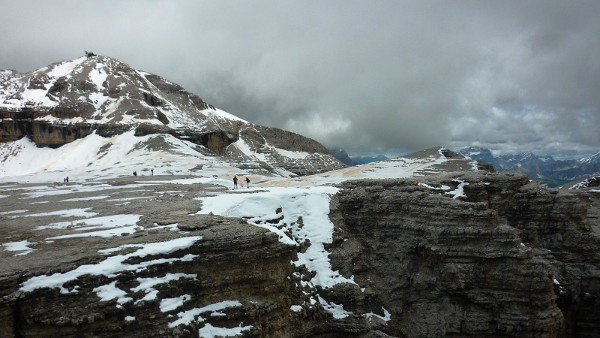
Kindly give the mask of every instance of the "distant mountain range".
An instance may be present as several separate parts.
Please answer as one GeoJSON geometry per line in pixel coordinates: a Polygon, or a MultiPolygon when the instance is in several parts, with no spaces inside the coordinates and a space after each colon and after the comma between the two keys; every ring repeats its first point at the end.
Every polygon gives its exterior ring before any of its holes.
{"type": "Polygon", "coordinates": [[[340,161],[348,166],[352,166],[364,164],[381,161],[385,161],[390,159],[390,157],[384,155],[368,156],[358,156],[350,157],[348,153],[342,148],[329,148],[330,153],[340,161]]]}
{"type": "Polygon", "coordinates": [[[492,164],[496,171],[526,174],[532,179],[545,183],[552,187],[560,186],[566,183],[600,175],[600,152],[594,155],[586,158],[569,160],[556,160],[551,156],[539,156],[531,152],[527,152],[515,154],[507,154],[499,156],[494,156],[489,149],[478,147],[467,147],[458,152],[465,156],[492,164]]]}

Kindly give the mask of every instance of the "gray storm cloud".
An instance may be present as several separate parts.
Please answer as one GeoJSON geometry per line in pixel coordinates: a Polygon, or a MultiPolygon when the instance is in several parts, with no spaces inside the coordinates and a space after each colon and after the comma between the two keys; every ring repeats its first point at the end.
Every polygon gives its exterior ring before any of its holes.
{"type": "Polygon", "coordinates": [[[314,2],[248,1],[0,1],[2,11],[7,14],[0,23],[0,67],[28,71],[56,61],[75,58],[87,50],[121,59],[136,68],[158,74],[183,86],[218,107],[252,122],[288,129],[314,138],[329,146],[341,146],[351,153],[390,152],[417,150],[436,145],[459,147],[474,144],[487,146],[499,152],[533,150],[541,153],[567,150],[600,151],[600,139],[597,128],[600,117],[600,23],[595,14],[600,12],[600,1],[567,2],[546,0],[530,1],[336,1],[314,2]]]}

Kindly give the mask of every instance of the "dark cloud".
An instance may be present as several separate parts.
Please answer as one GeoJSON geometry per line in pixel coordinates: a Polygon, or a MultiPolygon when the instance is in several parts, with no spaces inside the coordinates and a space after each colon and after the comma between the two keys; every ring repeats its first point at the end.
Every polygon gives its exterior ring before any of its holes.
{"type": "Polygon", "coordinates": [[[342,146],[351,153],[388,152],[420,149],[436,145],[459,146],[477,144],[499,151],[534,150],[539,152],[600,150],[600,141],[596,127],[600,118],[600,21],[596,18],[600,5],[596,0],[572,2],[546,0],[528,1],[348,1],[304,2],[250,1],[16,1],[0,0],[4,15],[0,27],[0,67],[28,71],[55,61],[75,58],[87,50],[121,59],[137,68],[158,74],[187,88],[212,104],[252,122],[288,129],[315,138],[328,146],[342,146]]]}

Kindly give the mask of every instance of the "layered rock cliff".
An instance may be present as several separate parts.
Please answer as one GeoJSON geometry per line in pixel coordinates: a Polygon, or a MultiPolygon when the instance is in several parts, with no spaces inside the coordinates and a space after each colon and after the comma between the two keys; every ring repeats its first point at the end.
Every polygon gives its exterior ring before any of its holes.
{"type": "Polygon", "coordinates": [[[599,233],[591,227],[599,221],[589,217],[590,210],[597,209],[598,195],[559,193],[537,183],[529,183],[527,177],[503,174],[483,175],[468,174],[416,180],[359,181],[344,183],[342,192],[333,199],[332,218],[337,227],[331,256],[333,266],[365,288],[369,299],[392,313],[386,332],[394,336],[477,336],[591,337],[600,334],[600,313],[597,309],[600,286],[600,246],[599,233]],[[464,195],[448,193],[462,191],[464,195]]]}
{"type": "MultiPolygon", "coordinates": [[[[147,336],[210,336],[210,332],[251,337],[323,337],[344,336],[367,337],[460,336],[595,337],[600,333],[600,217],[600,194],[592,190],[558,192],[518,175],[479,172],[440,174],[403,179],[349,181],[339,184],[339,192],[331,197],[329,216],[333,224],[332,240],[323,244],[332,267],[343,279],[330,285],[314,283],[317,272],[297,260],[318,242],[298,235],[309,219],[289,219],[285,209],[297,204],[298,195],[264,217],[245,219],[196,214],[200,207],[194,196],[224,193],[223,188],[198,184],[185,185],[148,180],[143,186],[145,198],[139,198],[140,182],[121,180],[102,184],[76,186],[56,203],[43,203],[68,188],[59,186],[35,194],[41,188],[5,185],[5,189],[13,198],[2,200],[8,211],[1,214],[1,237],[16,242],[26,239],[33,252],[1,250],[0,305],[0,335],[5,336],[147,336]],[[136,217],[119,228],[115,212],[136,217]],[[85,214],[94,211],[100,215],[76,219],[61,215],[85,214]],[[279,228],[277,233],[256,226],[279,228]],[[109,228],[109,237],[99,230],[109,228]],[[95,235],[82,235],[84,229],[95,235]]],[[[258,192],[227,193],[232,200],[246,194],[249,198],[258,192]]]]}
{"type": "MultiPolygon", "coordinates": [[[[7,337],[152,337],[209,335],[200,333],[202,328],[207,332],[243,332],[251,336],[288,336],[290,331],[290,276],[294,268],[289,263],[295,255],[295,249],[280,242],[276,234],[248,224],[243,220],[206,215],[189,215],[197,210],[197,204],[190,197],[190,191],[206,190],[206,186],[188,186],[175,195],[176,184],[151,185],[155,198],[148,201],[130,196],[136,193],[125,188],[128,183],[120,181],[102,187],[103,191],[120,200],[120,206],[111,206],[110,202],[89,203],[95,198],[85,198],[96,185],[88,185],[85,192],[67,195],[73,202],[55,200],[54,205],[41,204],[35,213],[12,217],[25,211],[0,215],[3,225],[0,231],[4,242],[8,240],[32,246],[24,251],[1,245],[0,306],[0,337],[7,337]],[[73,208],[62,213],[49,211],[64,203],[71,203],[73,208]],[[24,225],[21,217],[29,217],[32,226],[24,225]],[[79,219],[74,219],[75,210],[79,210],[79,219]],[[86,209],[75,208],[85,205],[86,209]]],[[[15,194],[30,202],[38,202],[46,197],[30,197],[17,187],[15,194]]],[[[19,201],[4,201],[6,206],[23,208],[19,201]]]]}

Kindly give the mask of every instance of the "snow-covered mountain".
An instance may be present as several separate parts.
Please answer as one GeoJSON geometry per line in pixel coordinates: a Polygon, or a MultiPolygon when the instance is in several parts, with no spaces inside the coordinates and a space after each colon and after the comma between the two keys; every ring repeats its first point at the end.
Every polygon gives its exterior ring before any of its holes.
{"type": "Polygon", "coordinates": [[[163,172],[199,170],[217,158],[219,164],[228,163],[239,169],[291,176],[316,173],[344,167],[320,143],[297,134],[248,122],[214,107],[183,88],[156,75],[137,70],[122,62],[110,57],[92,55],[53,64],[31,72],[22,74],[8,70],[0,71],[0,134],[1,146],[0,175],[9,176],[42,171],[83,169],[100,164],[104,167],[129,172],[140,170],[150,171],[154,167],[164,167],[163,172]],[[175,168],[173,162],[186,163],[175,168]],[[37,147],[57,148],[56,151],[37,147]],[[119,156],[111,156],[116,149],[119,156]]]}
{"type": "Polygon", "coordinates": [[[583,164],[593,164],[600,163],[600,152],[589,157],[580,159],[579,162],[583,164]]]}

